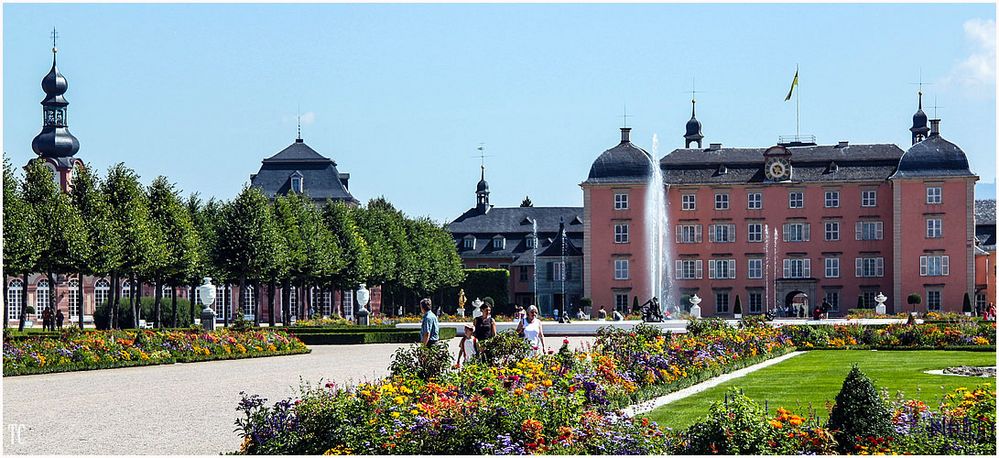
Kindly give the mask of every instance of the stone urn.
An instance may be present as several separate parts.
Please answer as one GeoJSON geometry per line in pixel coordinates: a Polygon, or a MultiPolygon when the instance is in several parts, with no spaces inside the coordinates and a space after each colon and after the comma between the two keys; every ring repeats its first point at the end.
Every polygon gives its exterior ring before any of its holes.
{"type": "Polygon", "coordinates": [[[877,304],[875,308],[876,315],[886,315],[886,307],[884,303],[886,302],[887,298],[882,292],[878,292],[880,293],[874,298],[877,304]]]}
{"type": "Polygon", "coordinates": [[[484,303],[485,302],[481,301],[478,297],[472,303],[473,308],[472,313],[472,315],[473,319],[481,316],[482,312],[480,308],[484,303]]]}
{"type": "Polygon", "coordinates": [[[690,312],[689,312],[692,319],[701,319],[701,309],[698,304],[703,300],[695,293],[689,300],[691,304],[690,312]]]}

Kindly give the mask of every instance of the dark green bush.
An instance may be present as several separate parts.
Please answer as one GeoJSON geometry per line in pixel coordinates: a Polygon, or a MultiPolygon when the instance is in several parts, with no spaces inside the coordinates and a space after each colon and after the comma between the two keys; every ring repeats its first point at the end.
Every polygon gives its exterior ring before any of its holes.
{"type": "Polygon", "coordinates": [[[686,329],[688,334],[695,336],[698,336],[717,331],[730,331],[732,328],[728,325],[726,321],[720,318],[704,318],[704,319],[689,320],[686,329]]]}
{"type": "Polygon", "coordinates": [[[715,401],[710,407],[708,417],[688,428],[684,434],[686,443],[679,453],[702,455],[714,454],[727,455],[759,455],[772,453],[772,448],[768,442],[775,438],[767,423],[766,414],[763,408],[735,389],[730,389],[726,395],[726,402],[715,401]]]}
{"type": "MultiPolygon", "coordinates": [[[[161,316],[164,327],[179,328],[187,327],[193,324],[190,319],[190,302],[186,299],[177,298],[178,318],[177,323],[173,323],[172,298],[163,298],[161,304],[161,316]]],[[[122,298],[117,316],[117,327],[121,329],[134,328],[134,316],[132,308],[128,299],[122,298]]],[[[97,329],[108,329],[110,304],[104,303],[97,306],[94,315],[94,324],[97,329]]],[[[150,323],[154,320],[154,297],[143,297],[140,302],[141,308],[140,317],[150,323]]],[[[200,317],[200,306],[195,312],[195,317],[200,317]]]]}
{"type": "Polygon", "coordinates": [[[530,345],[527,340],[521,337],[513,330],[507,330],[498,333],[497,335],[491,338],[479,341],[480,352],[478,356],[486,363],[493,366],[503,366],[514,364],[518,361],[527,357],[531,350],[530,345]]]}
{"type": "Polygon", "coordinates": [[[470,315],[472,309],[471,302],[478,297],[484,301],[487,297],[493,299],[493,315],[502,314],[507,315],[512,312],[512,307],[509,303],[509,280],[510,272],[506,269],[499,269],[480,268],[476,269],[465,269],[465,278],[459,286],[454,289],[454,294],[449,300],[453,303],[457,303],[457,294],[460,289],[464,289],[468,299],[465,305],[466,316],[470,315]]]}
{"type": "Polygon", "coordinates": [[[429,346],[418,344],[397,349],[393,356],[389,369],[392,376],[414,376],[426,380],[436,379],[443,375],[451,366],[453,357],[450,353],[447,345],[442,343],[429,346]]]}
{"type": "Polygon", "coordinates": [[[833,432],[842,453],[856,453],[856,447],[861,439],[869,436],[874,437],[893,437],[894,431],[887,402],[877,390],[870,379],[855,364],[844,381],[841,390],[836,397],[835,404],[830,414],[828,426],[833,432]]]}

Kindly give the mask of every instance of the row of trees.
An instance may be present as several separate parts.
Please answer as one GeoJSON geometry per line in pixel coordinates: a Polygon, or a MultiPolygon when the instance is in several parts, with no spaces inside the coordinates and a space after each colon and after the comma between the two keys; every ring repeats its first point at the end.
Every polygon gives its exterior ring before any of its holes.
{"type": "MultiPolygon", "coordinates": [[[[25,276],[42,272],[53,286],[58,275],[84,276],[110,277],[112,294],[109,300],[110,323],[118,323],[116,315],[122,303],[122,282],[128,280],[130,285],[153,284],[155,293],[152,322],[162,327],[161,305],[164,286],[173,289],[172,323],[177,323],[176,288],[197,287],[204,276],[211,276],[215,283],[238,283],[243,298],[252,285],[258,323],[261,315],[261,289],[267,289],[270,324],[275,324],[275,291],[281,285],[282,321],[290,318],[288,307],[292,286],[296,287],[298,303],[310,307],[302,296],[309,289],[352,291],[361,283],[383,286],[383,303],[412,307],[419,297],[459,284],[465,278],[450,233],[427,218],[408,218],[383,198],[371,200],[365,208],[353,208],[337,201],[318,206],[308,196],[293,194],[270,200],[257,189],[245,187],[233,201],[201,200],[196,192],[185,199],[165,177],[157,177],[147,188],[140,183],[138,175],[120,163],[110,168],[104,179],[95,175],[90,167],[76,168],[71,193],[61,193],[48,168],[40,159],[29,162],[23,183],[4,160],[4,262],[6,275],[25,276]]],[[[138,326],[141,288],[131,287],[127,299],[132,307],[133,325],[138,326]]],[[[19,328],[23,329],[27,307],[22,307],[19,328]]],[[[27,305],[27,288],[23,288],[21,304],[27,305]]]]}

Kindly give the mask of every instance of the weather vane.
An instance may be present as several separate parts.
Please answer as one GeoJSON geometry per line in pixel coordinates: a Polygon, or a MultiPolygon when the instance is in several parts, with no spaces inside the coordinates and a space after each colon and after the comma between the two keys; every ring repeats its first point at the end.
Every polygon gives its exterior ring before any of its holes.
{"type": "Polygon", "coordinates": [[[625,102],[624,107],[624,112],[622,116],[624,123],[624,127],[627,128],[628,126],[628,119],[629,117],[633,117],[632,115],[628,115],[627,110],[627,105],[625,102]]]}

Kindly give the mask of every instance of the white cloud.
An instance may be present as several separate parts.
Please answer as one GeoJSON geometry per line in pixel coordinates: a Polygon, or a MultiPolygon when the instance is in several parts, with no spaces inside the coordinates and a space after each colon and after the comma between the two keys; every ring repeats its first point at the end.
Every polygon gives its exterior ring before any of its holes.
{"type": "Polygon", "coordinates": [[[963,24],[965,39],[970,43],[970,54],[959,62],[943,80],[944,85],[961,87],[970,90],[985,90],[990,94],[994,94],[996,81],[996,26],[994,20],[970,19],[963,24]]]}
{"type": "MultiPolygon", "coordinates": [[[[309,125],[314,123],[316,117],[315,113],[310,111],[305,113],[301,114],[301,123],[304,125],[309,125]]],[[[994,34],[994,26],[993,28],[993,36],[994,34]]],[[[994,58],[994,52],[993,55],[994,58]]]]}

